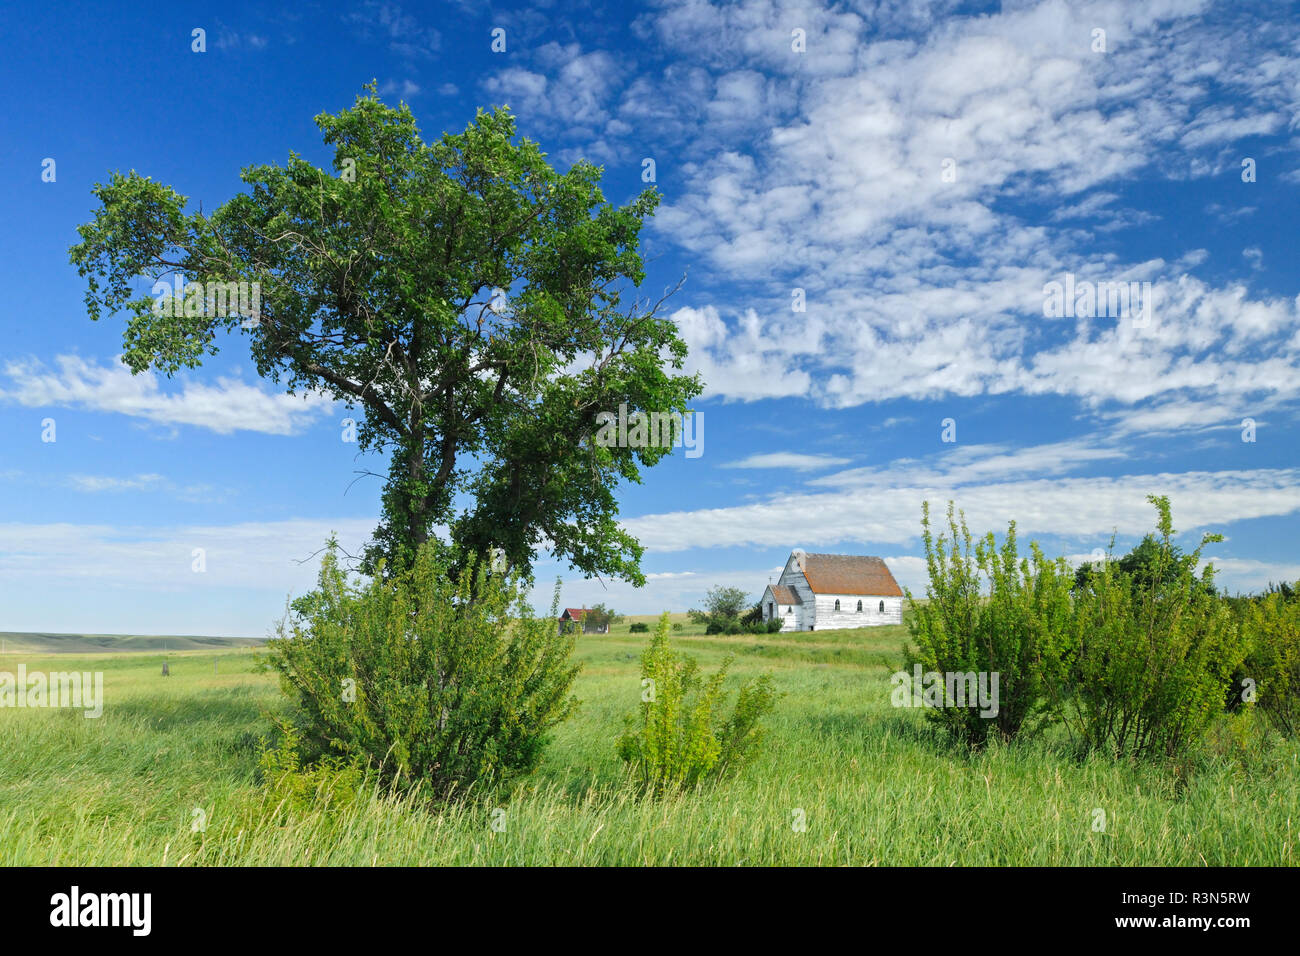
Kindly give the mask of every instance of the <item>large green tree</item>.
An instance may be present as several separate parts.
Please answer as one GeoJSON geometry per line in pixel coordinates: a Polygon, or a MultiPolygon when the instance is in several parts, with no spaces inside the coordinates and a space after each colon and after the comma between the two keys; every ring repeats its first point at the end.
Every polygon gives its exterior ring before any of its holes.
{"type": "Polygon", "coordinates": [[[125,311],[124,360],[134,373],[154,369],[168,376],[196,365],[233,336],[245,336],[258,373],[291,391],[320,390],[361,410],[359,447],[391,454],[380,525],[366,554],[367,570],[382,556],[392,568],[409,567],[416,551],[443,524],[466,556],[500,549],[510,569],[528,569],[536,546],[545,546],[586,574],[609,574],[642,584],[640,544],[617,524],[616,487],[668,453],[663,447],[603,447],[593,441],[596,413],[619,408],[681,413],[702,388],[698,377],[680,374],[687,350],[672,322],[656,314],[664,299],[642,300],[634,292],[644,279],[638,236],[660,197],[649,189],[621,207],[607,203],[599,187],[601,169],[582,161],[559,174],[534,142],[519,137],[508,109],[481,111],[463,132],[424,143],[409,108],[384,105],[371,84],[351,109],[315,118],[334,155],[332,174],[291,153],[286,165],[252,165],[241,172],[247,189],[208,213],[171,188],[131,171],[94,187],[100,204],[70,256],[88,282],[87,307],[92,318],[125,311]],[[192,284],[259,283],[261,308],[252,320],[235,312],[166,315],[146,287],[179,274],[192,284]]]}
{"type": "Polygon", "coordinates": [[[723,586],[710,588],[705,597],[705,611],[691,609],[687,612],[692,621],[699,624],[714,625],[722,628],[738,625],[741,614],[745,611],[748,599],[747,593],[740,588],[723,586]]]}
{"type": "MultiPolygon", "coordinates": [[[[1176,545],[1167,545],[1154,535],[1148,533],[1131,551],[1116,560],[1117,569],[1126,576],[1135,594],[1147,593],[1159,587],[1166,577],[1183,573],[1194,573],[1196,569],[1196,559],[1185,553],[1176,545]]],[[[1103,573],[1103,565],[1091,561],[1082,563],[1076,570],[1074,589],[1080,591],[1087,587],[1092,578],[1103,573]]],[[[1200,578],[1194,578],[1196,585],[1213,595],[1216,589],[1210,581],[1200,578]]]]}

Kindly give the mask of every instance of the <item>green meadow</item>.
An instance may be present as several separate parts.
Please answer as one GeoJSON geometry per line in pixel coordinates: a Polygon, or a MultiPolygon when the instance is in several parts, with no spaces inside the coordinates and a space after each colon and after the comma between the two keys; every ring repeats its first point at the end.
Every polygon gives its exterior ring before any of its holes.
{"type": "Polygon", "coordinates": [[[657,801],[637,795],[614,751],[614,739],[640,697],[639,655],[648,635],[628,633],[632,618],[605,634],[578,639],[580,712],[559,727],[539,771],[505,792],[466,794],[444,805],[367,788],[348,800],[326,792],[300,806],[274,802],[259,779],[259,740],[272,734],[271,715],[284,705],[273,675],[259,669],[255,647],[228,644],[168,645],[169,677],[160,675],[165,653],[147,638],[34,641],[8,634],[0,670],[103,671],[105,704],[98,720],[71,709],[0,709],[0,859],[4,865],[565,865],[1294,865],[1300,815],[1300,747],[1266,732],[1252,715],[1225,719],[1204,746],[1184,762],[1137,764],[1072,757],[1062,740],[1040,737],[968,756],[928,726],[919,710],[891,707],[889,675],[901,665],[904,627],[760,636],[705,636],[687,623],[674,640],[709,670],[733,654],[732,682],[770,670],[781,694],[759,759],[736,777],[657,801]]]}

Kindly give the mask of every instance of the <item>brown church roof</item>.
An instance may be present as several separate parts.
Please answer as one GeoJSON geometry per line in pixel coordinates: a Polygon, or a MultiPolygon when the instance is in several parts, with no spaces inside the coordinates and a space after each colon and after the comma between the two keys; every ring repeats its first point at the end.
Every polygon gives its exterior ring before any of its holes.
{"type": "Polygon", "coordinates": [[[776,603],[791,605],[803,603],[797,592],[791,587],[782,585],[770,585],[776,603]]]}
{"type": "Polygon", "coordinates": [[[816,593],[866,595],[902,597],[902,592],[884,561],[880,557],[825,554],[803,554],[799,562],[811,590],[816,593]]]}

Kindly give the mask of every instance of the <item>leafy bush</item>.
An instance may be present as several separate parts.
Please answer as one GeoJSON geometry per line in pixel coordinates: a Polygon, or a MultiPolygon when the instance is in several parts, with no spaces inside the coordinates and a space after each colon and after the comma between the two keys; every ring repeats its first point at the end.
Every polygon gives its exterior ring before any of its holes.
{"type": "Polygon", "coordinates": [[[1019,559],[1014,521],[1000,549],[992,533],[974,543],[962,514],[959,526],[950,502],[947,515],[950,536],[932,534],[928,503],[923,506],[922,528],[929,578],[926,603],[916,602],[908,591],[912,612],[908,628],[916,647],[907,649],[908,669],[919,663],[925,673],[986,675],[992,691],[992,674],[997,674],[996,715],[985,716],[977,705],[959,706],[944,693],[944,706],[926,709],[926,717],[969,745],[982,747],[991,732],[1006,740],[1017,736],[1030,720],[1046,714],[1043,659],[1054,655],[1065,634],[1070,616],[1070,587],[1074,578],[1064,559],[1048,561],[1036,544],[1031,544],[1032,560],[1019,559]],[[981,577],[989,580],[989,595],[981,595],[981,577]]]}
{"type": "Polygon", "coordinates": [[[1205,545],[1222,539],[1220,535],[1205,535],[1198,549],[1184,557],[1172,546],[1173,526],[1167,497],[1147,496],[1158,512],[1156,547],[1138,579],[1110,560],[1076,587],[1070,642],[1058,658],[1051,683],[1057,710],[1081,749],[1119,756],[1178,756],[1199,741],[1224,708],[1224,691],[1245,653],[1227,604],[1214,596],[1212,565],[1206,567],[1200,579],[1193,573],[1205,545]]]}
{"type": "Polygon", "coordinates": [[[277,817],[319,811],[330,813],[347,807],[355,802],[365,781],[365,769],[357,760],[334,755],[323,756],[311,766],[304,766],[299,751],[299,737],[291,725],[281,724],[282,737],[278,747],[272,748],[263,745],[259,758],[267,799],[277,817]]]}
{"type": "Polygon", "coordinates": [[[1277,727],[1295,726],[1294,693],[1300,689],[1300,645],[1284,594],[1247,610],[1250,627],[1237,626],[1230,602],[1216,595],[1211,565],[1196,576],[1204,547],[1222,536],[1206,534],[1197,550],[1185,555],[1175,546],[1168,498],[1147,496],[1158,512],[1157,530],[1127,556],[1071,573],[1063,560],[1047,561],[1034,543],[1031,561],[1017,557],[1014,522],[999,549],[992,534],[973,545],[963,517],[959,527],[949,504],[948,521],[951,537],[932,537],[927,506],[922,521],[929,577],[927,604],[912,603],[911,631],[917,650],[908,652],[908,664],[943,673],[999,673],[998,714],[987,721],[976,708],[946,706],[927,710],[926,715],[969,744],[979,746],[991,731],[1009,739],[1039,716],[1061,720],[1080,751],[1135,757],[1185,755],[1223,712],[1235,676],[1257,672],[1261,701],[1269,700],[1277,727]],[[1243,667],[1247,644],[1242,634],[1254,633],[1254,666],[1243,667]]]}
{"type": "Polygon", "coordinates": [[[430,544],[421,549],[413,566],[386,579],[380,574],[361,584],[351,584],[339,565],[333,541],[322,559],[317,589],[294,602],[270,645],[270,659],[294,708],[289,722],[311,757],[330,754],[375,765],[382,777],[403,784],[420,781],[438,797],[475,785],[495,783],[535,768],[548,738],[548,731],[571,713],[577,702],[568,694],[578,668],[569,661],[575,640],[555,634],[554,619],[537,619],[525,599],[527,581],[488,573],[472,566],[453,581],[447,570],[458,557],[430,544]]]}
{"type": "Polygon", "coordinates": [[[642,658],[643,698],[638,715],[629,715],[626,730],[617,740],[617,750],[622,759],[632,765],[642,784],[654,792],[695,785],[708,776],[719,777],[746,764],[755,754],[764,734],[759,721],[773,709],[776,697],[769,674],[749,681],[741,687],[730,718],[721,717],[725,697],[723,686],[731,658],[726,659],[719,670],[706,681],[693,658],[677,653],[670,647],[668,614],[664,614],[642,658]]]}
{"type": "Polygon", "coordinates": [[[1248,637],[1249,651],[1239,672],[1241,677],[1255,682],[1252,689],[1249,685],[1231,688],[1236,694],[1254,698],[1275,729],[1294,738],[1300,731],[1300,602],[1289,599],[1294,589],[1286,588],[1275,590],[1270,588],[1269,592],[1246,608],[1243,615],[1243,627],[1248,637]]]}
{"type": "MultiPolygon", "coordinates": [[[[671,628],[673,632],[680,632],[684,630],[684,625],[680,622],[676,622],[672,624],[671,628]]],[[[648,626],[642,628],[643,632],[648,630],[648,626]]]]}
{"type": "Polygon", "coordinates": [[[737,634],[742,632],[742,620],[747,600],[746,592],[738,588],[730,587],[715,587],[708,591],[705,598],[706,611],[692,609],[687,612],[692,622],[706,625],[706,634],[737,634]]]}
{"type": "Polygon", "coordinates": [[[778,618],[774,618],[766,622],[766,633],[777,633],[781,631],[784,622],[778,618]]]}
{"type": "Polygon", "coordinates": [[[649,633],[649,627],[646,622],[633,622],[629,628],[629,633],[649,633]]]}

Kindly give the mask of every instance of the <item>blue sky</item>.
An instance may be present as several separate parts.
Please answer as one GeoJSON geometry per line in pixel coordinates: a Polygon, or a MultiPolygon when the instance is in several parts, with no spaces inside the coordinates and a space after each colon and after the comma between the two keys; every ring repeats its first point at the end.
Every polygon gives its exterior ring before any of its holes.
{"type": "Polygon", "coordinates": [[[0,213],[0,323],[0,630],[260,635],[314,576],[312,556],[331,529],[355,550],[377,522],[379,486],[355,472],[381,466],[340,439],[347,410],[320,398],[285,396],[257,378],[237,340],[199,370],[170,380],[121,368],[121,317],[90,322],[67,250],[92,209],[92,184],[133,168],[212,208],[238,191],[241,166],[284,161],[290,151],[329,164],[312,116],[346,107],[373,77],[388,100],[409,102],[427,139],[465,126],[478,106],[507,103],[561,169],[582,156],[604,166],[606,197],[620,203],[642,189],[643,159],[652,158],[664,203],[644,239],[651,295],[689,275],[668,306],[705,381],[703,455],[675,454],[621,496],[624,521],[646,546],[646,588],[582,579],[543,555],[536,566],[541,608],[558,573],[568,606],[603,600],[628,613],[687,609],[713,584],[740,585],[756,597],[792,548],[884,556],[902,583],[921,590],[920,502],[956,499],[977,532],[1016,522],[1051,553],[1085,559],[1115,533],[1124,548],[1153,525],[1146,493],[1170,494],[1183,545],[1212,530],[1227,536],[1210,554],[1231,591],[1299,577],[1300,276],[1294,247],[1300,208],[1300,18],[1293,4],[1171,0],[1147,3],[667,3],[645,5],[267,5],[5,8],[0,213]],[[1151,318],[1046,316],[1043,287],[1069,273],[1079,281],[1151,283],[1151,318]],[[191,52],[193,28],[206,30],[207,52],[191,52]],[[493,28],[505,29],[506,52],[491,52],[493,28]],[[206,571],[192,570],[193,549],[205,549],[206,571]],[[792,310],[792,290],[804,289],[806,311],[792,310]],[[55,181],[42,181],[43,160],[55,160],[55,181]]]}

